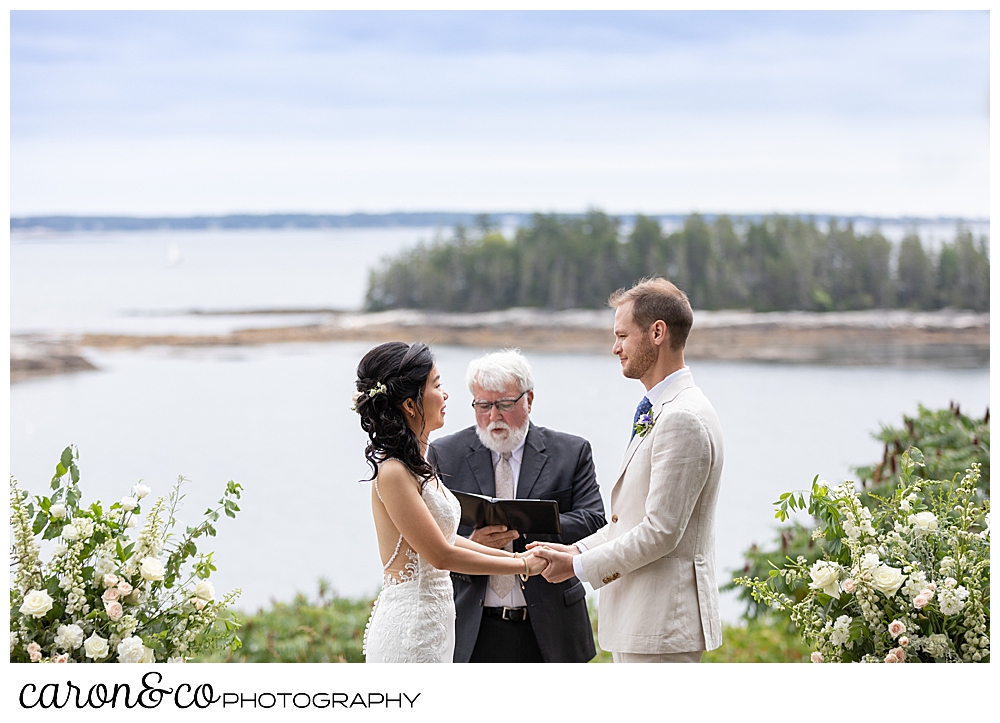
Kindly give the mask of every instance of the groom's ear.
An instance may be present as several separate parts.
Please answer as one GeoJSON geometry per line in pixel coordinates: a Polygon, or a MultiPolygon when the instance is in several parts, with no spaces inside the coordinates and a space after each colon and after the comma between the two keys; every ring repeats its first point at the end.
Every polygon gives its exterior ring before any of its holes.
{"type": "Polygon", "coordinates": [[[651,326],[649,332],[652,343],[657,346],[663,346],[665,343],[668,349],[669,347],[669,329],[663,320],[656,320],[651,326]]]}

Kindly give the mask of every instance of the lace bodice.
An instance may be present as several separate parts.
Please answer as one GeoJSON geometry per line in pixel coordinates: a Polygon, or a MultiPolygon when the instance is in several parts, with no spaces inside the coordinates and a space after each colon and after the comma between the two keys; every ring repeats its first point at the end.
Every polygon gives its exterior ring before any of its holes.
{"type": "MultiPolygon", "coordinates": [[[[449,543],[454,543],[461,514],[460,504],[451,492],[441,483],[440,479],[436,478],[423,485],[421,496],[429,511],[449,543]]],[[[397,540],[394,551],[387,562],[383,566],[383,581],[386,585],[403,583],[412,580],[420,571],[420,557],[400,534],[397,540]],[[401,565],[397,564],[401,554],[406,561],[401,565]]],[[[377,476],[374,483],[376,493],[381,501],[377,476]]]]}
{"type": "MultiPolygon", "coordinates": [[[[367,662],[451,662],[454,648],[454,627],[455,613],[452,584],[449,571],[436,569],[420,557],[400,534],[392,555],[384,566],[384,586],[375,603],[365,631],[363,647],[367,662]],[[399,559],[407,561],[399,566],[399,559]]],[[[423,486],[421,496],[430,513],[449,543],[454,544],[462,510],[457,499],[436,477],[423,486]]],[[[375,479],[375,493],[382,499],[375,479]]]]}

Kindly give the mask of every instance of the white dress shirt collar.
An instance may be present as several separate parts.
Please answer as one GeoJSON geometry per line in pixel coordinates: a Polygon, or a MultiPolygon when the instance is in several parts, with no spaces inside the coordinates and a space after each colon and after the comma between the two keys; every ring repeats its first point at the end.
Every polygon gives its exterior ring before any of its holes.
{"type": "Polygon", "coordinates": [[[655,405],[658,399],[663,393],[673,382],[686,375],[691,375],[690,368],[686,365],[680,369],[672,373],[648,390],[645,396],[649,400],[651,404],[655,405]]]}

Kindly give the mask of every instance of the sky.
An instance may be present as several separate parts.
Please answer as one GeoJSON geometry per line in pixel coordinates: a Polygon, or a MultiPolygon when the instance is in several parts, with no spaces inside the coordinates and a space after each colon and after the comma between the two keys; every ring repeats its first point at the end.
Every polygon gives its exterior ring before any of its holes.
{"type": "Polygon", "coordinates": [[[328,213],[411,211],[581,211],[591,206],[613,213],[801,213],[989,217],[989,13],[959,12],[469,12],[127,12],[11,11],[11,214],[156,215],[299,212],[328,213]]]}

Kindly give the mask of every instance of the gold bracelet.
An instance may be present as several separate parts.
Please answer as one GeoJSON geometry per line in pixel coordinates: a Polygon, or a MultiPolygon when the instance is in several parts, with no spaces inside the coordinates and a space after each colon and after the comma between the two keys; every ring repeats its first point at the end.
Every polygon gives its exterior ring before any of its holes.
{"type": "Polygon", "coordinates": [[[528,562],[526,557],[520,559],[523,559],[525,566],[525,573],[519,575],[519,576],[523,582],[527,582],[530,573],[528,562]]]}

